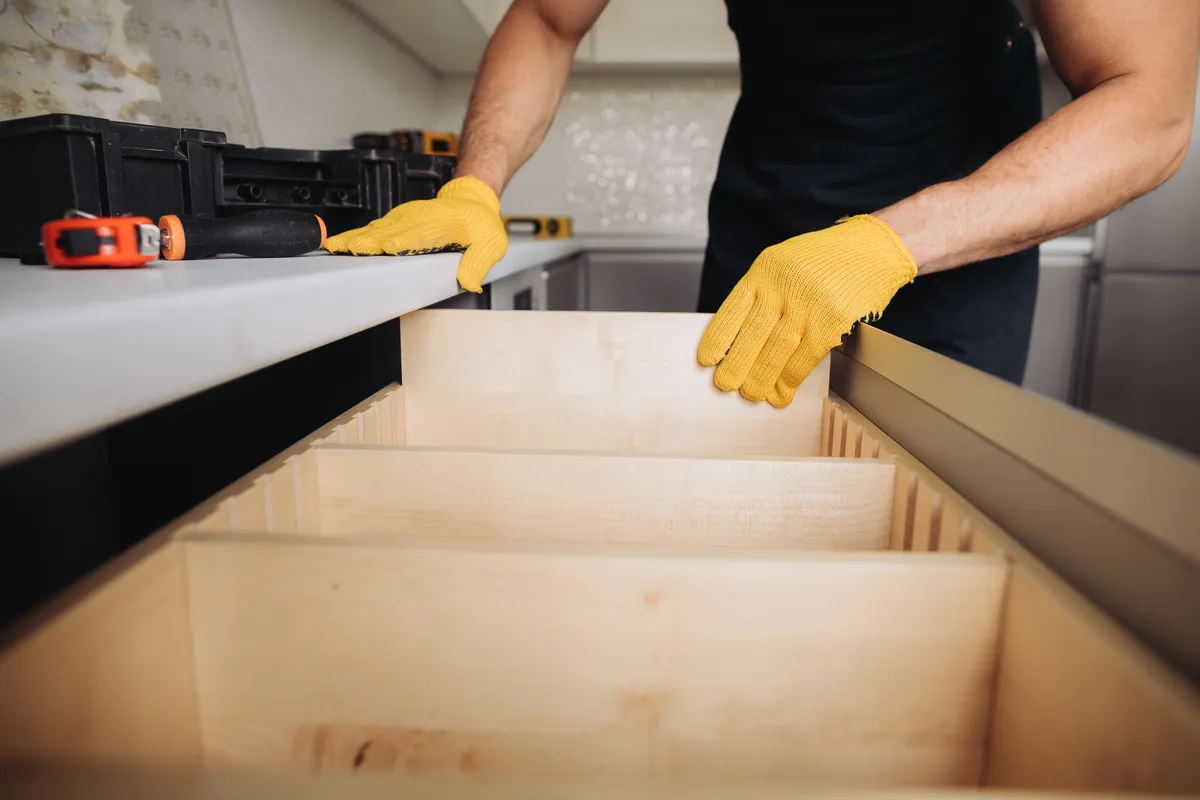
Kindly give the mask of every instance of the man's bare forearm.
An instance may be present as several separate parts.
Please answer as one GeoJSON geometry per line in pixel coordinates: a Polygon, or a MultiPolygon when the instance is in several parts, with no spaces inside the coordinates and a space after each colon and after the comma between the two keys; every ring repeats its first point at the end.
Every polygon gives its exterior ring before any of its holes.
{"type": "Polygon", "coordinates": [[[877,213],[905,241],[923,273],[934,272],[1015,252],[1085,226],[1159,185],[1177,169],[1187,149],[1189,122],[1159,113],[1140,93],[1136,82],[1117,79],[1088,93],[1050,117],[994,157],[973,174],[961,180],[936,185],[877,213]]]}
{"type": "Polygon", "coordinates": [[[475,176],[500,194],[519,167],[534,153],[543,140],[559,105],[577,46],[608,0],[516,0],[497,28],[485,52],[464,121],[458,174],[475,176]]]}
{"type": "Polygon", "coordinates": [[[1172,69],[1119,70],[1080,92],[1077,98],[1005,148],[973,174],[961,180],[937,184],[875,214],[892,227],[908,246],[923,273],[935,272],[1021,250],[1089,224],[1160,185],[1177,170],[1187,151],[1196,94],[1197,50],[1200,43],[1200,12],[1185,9],[1173,22],[1185,31],[1183,39],[1157,36],[1154,44],[1177,62],[1172,69]]]}

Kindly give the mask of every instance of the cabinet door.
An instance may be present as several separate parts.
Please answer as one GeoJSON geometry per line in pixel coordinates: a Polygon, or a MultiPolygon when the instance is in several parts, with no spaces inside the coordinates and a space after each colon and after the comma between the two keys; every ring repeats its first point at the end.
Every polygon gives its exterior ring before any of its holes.
{"type": "Polygon", "coordinates": [[[1088,410],[1111,421],[1180,448],[1200,454],[1200,371],[1197,367],[1200,344],[1200,272],[1188,275],[1121,273],[1107,275],[1101,280],[1099,320],[1094,341],[1094,354],[1088,410]]]}
{"type": "Polygon", "coordinates": [[[633,252],[595,252],[587,254],[587,309],[594,311],[652,312],[671,312],[694,313],[698,302],[703,253],[699,251],[633,252]]]}
{"type": "Polygon", "coordinates": [[[1074,374],[1079,325],[1086,267],[1081,258],[1075,261],[1043,257],[1039,277],[1039,282],[1028,361],[1023,385],[1027,389],[1063,402],[1069,402],[1074,374]]]}
{"type": "Polygon", "coordinates": [[[614,64],[736,66],[738,59],[737,43],[727,24],[726,6],[722,0],[612,0],[595,25],[594,58],[597,65],[614,64]]]}

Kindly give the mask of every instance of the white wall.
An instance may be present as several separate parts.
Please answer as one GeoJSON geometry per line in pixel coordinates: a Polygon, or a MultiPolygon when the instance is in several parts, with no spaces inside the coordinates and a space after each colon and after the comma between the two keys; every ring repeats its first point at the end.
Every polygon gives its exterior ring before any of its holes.
{"type": "Polygon", "coordinates": [[[321,149],[346,147],[356,132],[392,130],[401,127],[431,127],[436,119],[437,80],[430,70],[405,53],[353,12],[333,0],[228,0],[263,144],[270,146],[321,149]]]}

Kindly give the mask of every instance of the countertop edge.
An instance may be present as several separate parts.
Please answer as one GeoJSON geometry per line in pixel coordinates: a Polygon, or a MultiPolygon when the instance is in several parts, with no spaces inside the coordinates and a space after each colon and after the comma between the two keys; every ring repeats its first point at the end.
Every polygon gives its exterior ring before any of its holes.
{"type": "MultiPolygon", "coordinates": [[[[353,267],[331,271],[305,271],[286,277],[165,295],[150,302],[142,298],[14,316],[0,324],[0,373],[6,388],[0,394],[0,466],[136,416],[459,294],[455,272],[460,255],[440,254],[399,259],[392,257],[357,258],[315,254],[295,259],[276,260],[275,268],[308,259],[353,259],[353,267]]],[[[567,239],[513,243],[505,257],[489,272],[486,284],[581,252],[583,242],[567,239]]]]}

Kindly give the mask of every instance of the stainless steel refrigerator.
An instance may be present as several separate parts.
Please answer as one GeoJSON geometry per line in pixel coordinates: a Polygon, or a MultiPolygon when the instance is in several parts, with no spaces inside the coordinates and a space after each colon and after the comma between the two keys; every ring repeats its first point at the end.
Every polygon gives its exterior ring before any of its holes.
{"type": "Polygon", "coordinates": [[[1111,215],[1087,278],[1083,302],[1081,352],[1075,399],[1079,405],[1097,415],[1174,446],[1200,454],[1200,122],[1198,118],[1189,157],[1176,175],[1159,189],[1111,215]]]}

